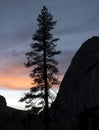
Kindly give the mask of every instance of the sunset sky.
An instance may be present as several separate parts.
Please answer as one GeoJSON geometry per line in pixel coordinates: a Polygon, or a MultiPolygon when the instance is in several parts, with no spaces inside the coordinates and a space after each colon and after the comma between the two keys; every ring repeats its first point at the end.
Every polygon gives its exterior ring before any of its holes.
{"type": "Polygon", "coordinates": [[[37,17],[41,10],[44,4],[48,8],[50,12],[54,17],[55,20],[57,20],[57,23],[54,30],[53,31],[53,35],[56,37],[60,38],[60,39],[57,44],[58,44],[57,49],[62,51],[62,52],[57,58],[57,59],[59,63],[59,78],[62,78],[67,68],[70,63],[71,59],[76,51],[81,45],[82,43],[93,36],[99,36],[99,0],[44,0],[0,0],[0,94],[4,95],[7,99],[8,105],[17,107],[16,106],[13,102],[14,101],[18,102],[17,101],[23,94],[25,92],[31,87],[31,80],[29,77],[30,70],[24,67],[24,63],[26,60],[25,56],[25,52],[29,51],[30,50],[30,46],[29,45],[32,41],[32,34],[35,33],[35,29],[37,28],[37,20],[36,22],[37,17]],[[12,102],[11,98],[13,97],[13,101],[12,102]],[[12,94],[15,93],[14,95],[12,94]]]}

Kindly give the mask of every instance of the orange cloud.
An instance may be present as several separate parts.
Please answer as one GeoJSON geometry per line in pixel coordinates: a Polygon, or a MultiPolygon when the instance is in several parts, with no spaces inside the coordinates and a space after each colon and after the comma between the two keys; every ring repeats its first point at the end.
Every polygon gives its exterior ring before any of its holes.
{"type": "MultiPolygon", "coordinates": [[[[9,65],[1,66],[0,67],[0,86],[3,87],[15,89],[28,89],[32,87],[32,80],[28,75],[30,74],[30,70],[23,66],[25,65],[21,64],[7,64],[9,65]]],[[[62,74],[59,74],[58,77],[60,81],[62,80],[63,76],[62,74]]]]}
{"type": "Polygon", "coordinates": [[[32,79],[27,75],[29,75],[29,71],[27,70],[28,69],[23,66],[25,65],[11,65],[7,66],[8,65],[0,67],[0,71],[1,69],[0,74],[0,86],[14,89],[28,89],[32,87],[31,83],[32,81],[32,79]]]}
{"type": "Polygon", "coordinates": [[[7,77],[4,76],[0,77],[0,86],[1,86],[14,89],[29,89],[31,86],[32,88],[31,84],[32,80],[30,78],[26,77],[17,76],[13,76],[13,77],[8,75],[8,77],[6,76],[7,77]]]}

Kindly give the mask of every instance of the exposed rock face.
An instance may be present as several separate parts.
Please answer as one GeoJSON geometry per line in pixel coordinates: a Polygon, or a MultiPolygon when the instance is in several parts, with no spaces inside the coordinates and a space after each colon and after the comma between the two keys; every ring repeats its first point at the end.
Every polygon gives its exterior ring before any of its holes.
{"type": "Polygon", "coordinates": [[[94,37],[88,40],[82,45],[73,58],[71,62],[71,64],[65,75],[61,84],[59,92],[55,101],[52,107],[54,115],[57,118],[61,121],[63,119],[66,124],[65,130],[77,130],[78,124],[78,118],[81,112],[82,112],[86,109],[92,108],[98,106],[99,106],[99,37],[94,37]]]}

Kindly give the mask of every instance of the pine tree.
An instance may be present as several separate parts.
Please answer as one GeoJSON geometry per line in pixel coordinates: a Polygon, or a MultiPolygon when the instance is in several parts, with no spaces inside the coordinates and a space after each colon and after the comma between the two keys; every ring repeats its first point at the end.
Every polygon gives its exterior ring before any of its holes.
{"type": "Polygon", "coordinates": [[[34,113],[36,113],[41,109],[42,109],[46,106],[46,102],[50,96],[49,92],[48,92],[51,87],[53,87],[53,85],[59,84],[58,78],[57,77],[58,69],[57,67],[58,63],[55,59],[55,55],[57,55],[61,53],[61,52],[56,50],[56,46],[57,46],[56,42],[60,39],[56,38],[54,38],[51,32],[56,24],[56,21],[53,20],[53,17],[45,6],[43,6],[42,10],[41,8],[41,13],[39,14],[37,19],[38,23],[38,28],[33,36],[32,41],[33,39],[33,43],[30,44],[31,50],[32,51],[27,52],[26,55],[27,61],[25,64],[25,66],[29,68],[32,67],[32,71],[30,72],[30,76],[33,80],[32,85],[33,83],[33,87],[30,90],[30,92],[26,93],[24,97],[19,100],[23,102],[26,102],[26,106],[27,108],[31,108],[34,113]],[[37,107],[36,102],[39,101],[39,107],[37,107]]]}

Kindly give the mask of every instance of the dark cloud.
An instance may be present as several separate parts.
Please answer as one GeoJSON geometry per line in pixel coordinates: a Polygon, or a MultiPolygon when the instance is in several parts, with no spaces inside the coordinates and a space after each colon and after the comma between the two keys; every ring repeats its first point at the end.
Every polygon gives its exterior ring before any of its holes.
{"type": "Polygon", "coordinates": [[[39,6],[36,6],[39,1],[35,2],[36,5],[34,7],[34,4],[32,0],[28,1],[24,0],[18,1],[20,0],[1,0],[0,3],[0,46],[1,44],[0,48],[1,50],[9,47],[21,44],[26,41],[32,38],[32,34],[34,29],[35,31],[36,20],[37,14],[35,13],[39,12],[39,6]]]}
{"type": "Polygon", "coordinates": [[[55,30],[53,30],[53,34],[57,37],[61,38],[60,39],[58,46],[59,50],[62,50],[62,53],[58,58],[61,65],[60,66],[63,70],[60,71],[64,71],[65,67],[62,66],[68,66],[70,62],[71,57],[73,56],[75,48],[77,50],[83,42],[93,35],[99,35],[98,25],[99,21],[99,0],[82,0],[84,1],[78,0],[49,0],[51,1],[32,0],[26,1],[28,0],[0,0],[0,60],[5,63],[12,63],[12,62],[16,64],[18,61],[18,64],[24,62],[25,57],[24,53],[29,49],[29,44],[33,41],[31,40],[32,36],[33,32],[34,33],[37,26],[37,22],[36,20],[39,13],[44,3],[46,5],[51,13],[54,17],[55,20],[57,20],[57,24],[56,25],[55,30]],[[64,63],[63,65],[63,61],[65,61],[64,63]]]}
{"type": "Polygon", "coordinates": [[[77,17],[78,18],[68,18],[70,19],[66,18],[68,19],[65,18],[63,21],[63,23],[61,20],[60,24],[58,20],[59,27],[56,28],[56,34],[61,35],[65,35],[63,34],[70,35],[77,34],[82,33],[80,34],[84,33],[88,33],[97,31],[98,29],[99,17],[98,18],[99,14],[99,11],[95,12],[93,13],[95,14],[91,14],[91,11],[90,14],[86,14],[85,16],[81,15],[80,17],[80,13],[77,17]]]}
{"type": "MultiPolygon", "coordinates": [[[[44,1],[46,2],[39,0],[28,0],[30,1],[24,0],[1,0],[0,7],[0,48],[2,49],[17,45],[24,44],[24,42],[28,42],[29,39],[31,39],[32,35],[34,32],[36,28],[36,21],[37,15],[38,15],[43,4],[44,4],[48,7],[50,11],[54,16],[54,18],[58,21],[55,29],[54,33],[60,37],[61,40],[62,35],[68,35],[68,39],[65,39],[65,37],[64,37],[65,41],[69,39],[71,40],[71,34],[72,35],[73,35],[81,33],[86,33],[92,32],[96,30],[99,22],[98,11],[99,13],[99,7],[98,9],[99,1],[97,0],[89,0],[85,1],[73,0],[68,0],[64,1],[64,0],[56,2],[56,0],[52,1],[44,1]]],[[[84,37],[83,35],[78,38],[84,37]]],[[[74,37],[72,39],[75,40],[74,37]]]]}
{"type": "Polygon", "coordinates": [[[25,53],[28,51],[24,50],[19,50],[15,49],[17,50],[13,49],[9,49],[11,50],[8,50],[4,52],[1,53],[0,57],[0,61],[2,61],[0,64],[2,66],[9,66],[7,65],[11,66],[9,65],[14,66],[15,64],[18,65],[23,65],[24,67],[24,63],[26,60],[25,53]]]}

